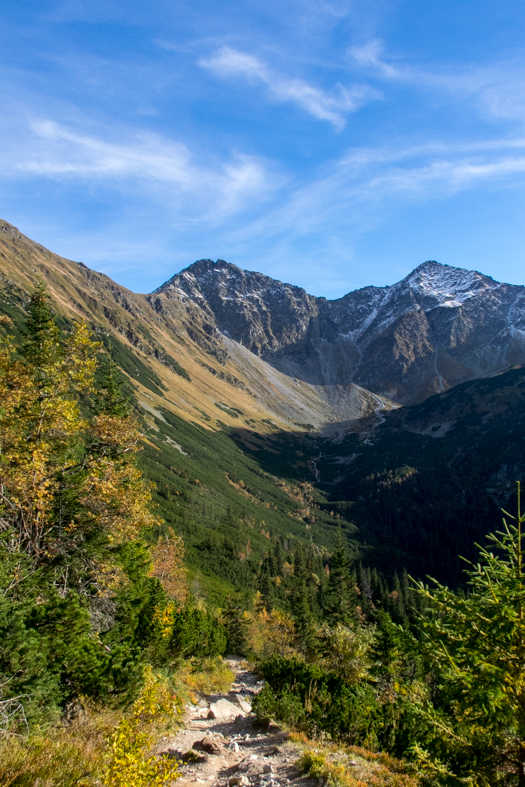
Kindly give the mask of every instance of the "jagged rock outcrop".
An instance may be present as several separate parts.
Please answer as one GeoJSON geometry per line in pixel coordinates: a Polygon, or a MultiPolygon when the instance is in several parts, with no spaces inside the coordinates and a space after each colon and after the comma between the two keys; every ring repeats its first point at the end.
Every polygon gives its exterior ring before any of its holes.
{"type": "Polygon", "coordinates": [[[403,280],[391,287],[366,287],[333,301],[309,295],[301,288],[279,282],[261,274],[242,270],[224,261],[200,260],[166,282],[154,293],[195,306],[206,315],[210,332],[215,329],[246,347],[284,373],[313,385],[341,389],[353,382],[371,391],[401,403],[415,403],[464,381],[497,373],[513,365],[525,362],[525,287],[500,283],[477,272],[460,269],[430,261],[422,264],[403,280]]]}
{"type": "Polygon", "coordinates": [[[164,408],[209,428],[223,428],[224,424],[263,431],[278,428],[305,430],[346,419],[355,420],[373,412],[378,406],[377,398],[353,383],[336,391],[329,387],[308,384],[282,373],[219,330],[213,312],[201,297],[190,298],[175,289],[149,295],[136,294],[119,285],[103,274],[90,270],[86,265],[59,257],[24,235],[15,227],[0,220],[0,313],[20,318],[39,277],[45,280],[55,311],[68,319],[85,319],[94,334],[117,354],[119,363],[138,391],[138,400],[146,411],[153,414],[164,408]]]}
{"type": "Polygon", "coordinates": [[[113,335],[134,353],[125,368],[141,384],[153,370],[156,382],[149,392],[173,391],[171,405],[195,419],[217,419],[217,403],[228,402],[245,414],[246,424],[267,422],[269,416],[290,427],[352,421],[389,406],[388,400],[411,405],[465,381],[499,373],[514,365],[525,363],[525,287],[499,283],[479,273],[428,261],[392,287],[366,287],[334,300],[311,296],[301,288],[280,282],[258,273],[245,271],[224,261],[200,260],[176,275],[150,295],[135,294],[82,264],[56,256],[6,222],[0,222],[0,288],[8,301],[23,303],[40,275],[45,279],[59,311],[71,318],[85,318],[100,336],[113,335]],[[147,366],[136,367],[134,356],[147,366]]]}

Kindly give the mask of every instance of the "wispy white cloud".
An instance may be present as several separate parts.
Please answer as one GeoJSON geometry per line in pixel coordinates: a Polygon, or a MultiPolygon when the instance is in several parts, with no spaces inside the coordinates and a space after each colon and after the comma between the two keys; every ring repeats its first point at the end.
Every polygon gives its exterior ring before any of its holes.
{"type": "Polygon", "coordinates": [[[384,220],[387,214],[405,204],[448,198],[473,188],[500,188],[525,181],[525,139],[490,141],[480,143],[446,146],[443,142],[401,149],[354,150],[324,168],[318,177],[289,191],[277,209],[271,210],[248,226],[233,233],[230,238],[232,244],[242,243],[263,236],[272,249],[273,243],[282,244],[283,240],[315,235],[321,231],[328,237],[333,233],[348,232],[352,226],[357,234],[369,231],[373,225],[384,220]]]}
{"type": "Polygon", "coordinates": [[[173,197],[187,196],[189,201],[198,202],[200,210],[204,202],[212,207],[215,215],[223,217],[243,207],[247,198],[255,199],[273,192],[280,181],[259,158],[238,154],[225,161],[208,161],[207,165],[194,163],[196,158],[184,144],[153,134],[140,134],[127,141],[119,143],[80,132],[49,120],[32,122],[33,143],[10,153],[11,172],[54,179],[84,180],[88,179],[98,181],[108,186],[128,185],[133,181],[168,189],[173,197]]]}
{"type": "Polygon", "coordinates": [[[334,93],[328,93],[300,79],[292,79],[278,75],[264,63],[254,56],[224,46],[209,57],[204,57],[199,60],[200,65],[213,71],[221,77],[241,76],[252,82],[264,83],[276,101],[294,103],[318,119],[328,121],[339,131],[345,124],[345,114],[354,112],[370,101],[381,98],[381,93],[367,85],[360,84],[348,87],[338,84],[334,93]]]}
{"type": "Polygon", "coordinates": [[[474,104],[482,116],[497,119],[525,121],[525,58],[519,55],[487,64],[469,64],[450,66],[443,64],[429,68],[421,65],[412,65],[391,60],[385,53],[385,48],[382,40],[373,40],[361,46],[349,48],[348,53],[355,64],[377,78],[449,94],[454,100],[469,101],[471,106],[474,104]]]}
{"type": "Polygon", "coordinates": [[[373,40],[360,47],[355,46],[349,49],[349,54],[359,66],[375,69],[381,75],[387,78],[402,78],[405,74],[402,69],[396,68],[382,59],[384,48],[382,41],[378,40],[373,40]]]}

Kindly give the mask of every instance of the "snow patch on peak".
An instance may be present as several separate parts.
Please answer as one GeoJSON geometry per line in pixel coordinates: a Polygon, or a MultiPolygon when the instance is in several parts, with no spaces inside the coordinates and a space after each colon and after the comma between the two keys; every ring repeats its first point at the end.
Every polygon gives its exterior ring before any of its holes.
{"type": "Polygon", "coordinates": [[[416,293],[436,301],[438,305],[451,308],[459,306],[467,300],[478,295],[481,290],[492,290],[500,286],[498,282],[478,272],[441,264],[435,261],[429,261],[419,266],[408,276],[392,288],[399,290],[409,288],[416,293]]]}

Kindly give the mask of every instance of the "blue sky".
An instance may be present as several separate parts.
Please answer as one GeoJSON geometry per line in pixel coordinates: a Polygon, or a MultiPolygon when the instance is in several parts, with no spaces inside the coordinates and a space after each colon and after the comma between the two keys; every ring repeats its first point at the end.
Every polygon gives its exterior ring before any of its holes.
{"type": "Polygon", "coordinates": [[[478,270],[504,281],[525,284],[525,4],[516,0],[354,0],[147,0],[88,0],[1,0],[0,216],[52,250],[104,272],[135,291],[149,291],[199,257],[220,258],[304,287],[313,294],[337,297],[359,286],[393,284],[426,259],[478,270]]]}

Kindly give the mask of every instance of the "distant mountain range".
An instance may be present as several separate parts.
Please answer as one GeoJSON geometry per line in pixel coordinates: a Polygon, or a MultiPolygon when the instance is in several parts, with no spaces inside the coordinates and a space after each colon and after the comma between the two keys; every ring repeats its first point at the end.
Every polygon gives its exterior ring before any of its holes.
{"type": "Polygon", "coordinates": [[[390,287],[366,287],[334,300],[311,296],[301,288],[279,282],[261,274],[243,270],[223,261],[200,260],[174,276],[156,291],[174,300],[196,304],[208,318],[210,330],[217,331],[238,342],[282,372],[313,385],[344,390],[351,382],[398,403],[413,404],[466,380],[494,374],[525,361],[525,287],[498,283],[485,275],[429,261],[422,264],[400,282],[390,287]]]}
{"type": "Polygon", "coordinates": [[[143,468],[156,485],[156,499],[167,522],[184,534],[192,566],[207,575],[206,593],[225,593],[229,583],[241,582],[234,543],[241,543],[239,554],[252,554],[254,572],[270,533],[330,548],[336,520],[345,531],[356,557],[390,571],[406,567],[421,577],[428,571],[454,583],[460,574],[456,553],[470,554],[471,544],[499,522],[497,506],[507,501],[515,480],[525,480],[525,306],[525,287],[498,283],[485,275],[429,261],[392,287],[367,287],[331,301],[308,294],[302,289],[220,261],[199,260],[148,295],[136,294],[84,266],[53,254],[6,222],[0,222],[0,312],[13,318],[15,334],[21,328],[28,296],[42,277],[63,326],[84,317],[96,337],[111,351],[128,380],[146,430],[143,468]]]}

